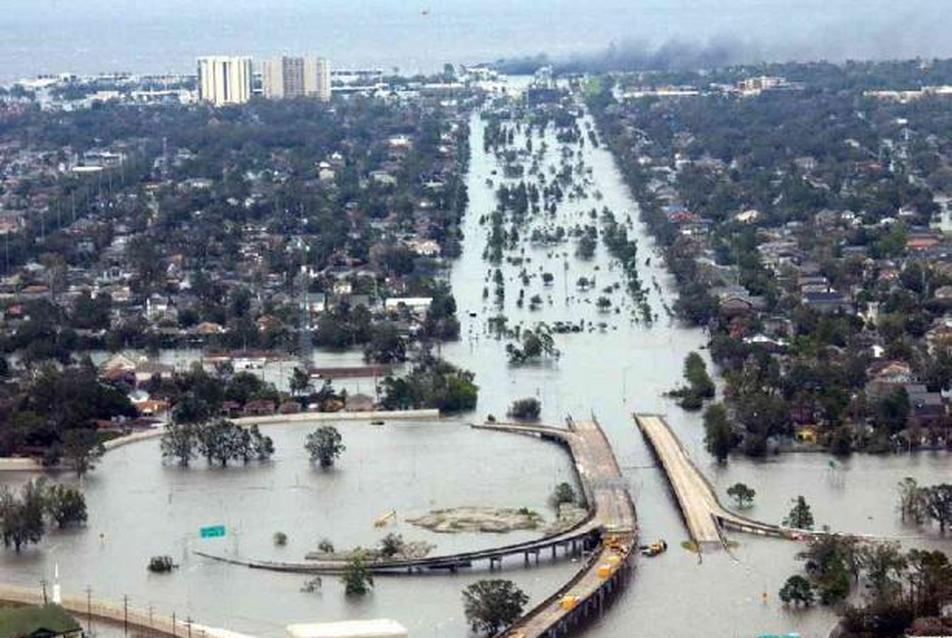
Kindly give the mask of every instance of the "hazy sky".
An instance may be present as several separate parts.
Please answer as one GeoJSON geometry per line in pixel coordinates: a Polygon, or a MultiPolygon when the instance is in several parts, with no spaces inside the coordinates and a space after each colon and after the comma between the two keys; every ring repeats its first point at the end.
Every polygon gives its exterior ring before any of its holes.
{"type": "Polygon", "coordinates": [[[70,70],[85,72],[120,69],[157,71],[190,69],[197,54],[238,52],[261,56],[282,52],[311,51],[329,56],[338,66],[365,65],[411,69],[439,67],[444,61],[469,62],[545,51],[553,55],[591,51],[630,42],[653,46],[673,41],[701,44],[711,40],[736,42],[747,51],[769,59],[810,58],[952,56],[952,37],[948,36],[952,0],[535,0],[151,0],[0,0],[0,80],[34,73],[70,70]]]}

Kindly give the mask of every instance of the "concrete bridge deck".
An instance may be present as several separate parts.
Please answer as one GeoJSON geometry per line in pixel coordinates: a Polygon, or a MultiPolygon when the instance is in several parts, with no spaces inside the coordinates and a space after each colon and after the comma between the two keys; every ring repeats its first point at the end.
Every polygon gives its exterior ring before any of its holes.
{"type": "Polygon", "coordinates": [[[817,534],[809,530],[799,530],[764,523],[743,517],[728,510],[721,504],[712,485],[692,461],[680,441],[662,416],[653,414],[635,414],[635,421],[656,454],[674,492],[692,540],[700,547],[720,545],[724,543],[723,528],[731,528],[739,531],[794,539],[817,534]]]}
{"type": "Polygon", "coordinates": [[[508,638],[553,638],[566,635],[570,630],[601,610],[612,593],[623,585],[629,569],[631,556],[638,539],[635,510],[612,449],[599,424],[594,420],[569,424],[572,435],[568,438],[590,505],[594,506],[593,522],[601,531],[601,542],[585,562],[579,573],[557,592],[537,605],[500,635],[508,638]]]}

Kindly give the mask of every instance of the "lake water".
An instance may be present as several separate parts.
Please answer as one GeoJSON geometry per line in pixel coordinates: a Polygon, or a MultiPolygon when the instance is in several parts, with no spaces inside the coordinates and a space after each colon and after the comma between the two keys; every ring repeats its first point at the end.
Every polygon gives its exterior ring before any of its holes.
{"type": "Polygon", "coordinates": [[[557,56],[612,49],[616,56],[639,60],[663,45],[656,62],[683,61],[722,63],[728,60],[948,56],[952,49],[944,29],[947,7],[945,0],[865,0],[861,17],[856,15],[854,2],[751,0],[539,0],[516,2],[508,0],[359,0],[165,0],[148,4],[135,0],[4,0],[0,17],[0,83],[40,73],[94,73],[121,70],[137,72],[194,72],[196,56],[221,53],[269,56],[285,53],[313,52],[329,57],[337,68],[364,66],[410,71],[439,69],[444,62],[469,63],[544,52],[557,56]]]}
{"type": "MultiPolygon", "coordinates": [[[[621,313],[599,313],[593,300],[622,277],[600,244],[592,261],[577,260],[572,241],[556,248],[525,246],[526,269],[532,276],[525,297],[540,294],[545,301],[539,311],[516,307],[521,266],[502,265],[507,291],[503,310],[512,325],[561,320],[605,323],[605,328],[555,337],[562,356],[556,361],[513,368],[506,361],[505,342],[490,335],[486,321],[499,310],[481,294],[490,270],[482,256],[487,230],[478,220],[496,205],[487,179],[499,180],[497,159],[482,152],[482,122],[474,116],[464,251],[450,273],[462,323],[462,340],[442,347],[444,357],[474,372],[481,389],[477,414],[440,422],[340,426],[348,449],[333,473],[311,469],[301,447],[309,425],[267,427],[278,448],[273,463],[221,470],[199,463],[187,470],[161,465],[157,440],[111,451],[85,483],[90,511],[88,528],[53,535],[21,555],[0,552],[1,580],[35,586],[59,564],[66,594],[91,586],[95,596],[115,601],[127,594],[133,607],[157,609],[246,633],[277,638],[288,623],[392,616],[409,627],[413,636],[466,636],[460,591],[486,572],[379,578],[372,594],[359,600],[346,600],[336,579],[328,576],[320,593],[301,593],[304,577],[241,568],[194,557],[197,526],[223,522],[231,531],[224,540],[204,541],[215,551],[251,558],[298,560],[325,535],[341,547],[373,544],[385,533],[371,524],[382,513],[396,508],[399,519],[434,508],[461,505],[526,506],[550,514],[545,501],[556,483],[573,477],[563,450],[529,438],[470,430],[467,421],[503,414],[514,397],[539,396],[545,422],[559,423],[567,413],[582,419],[594,414],[604,427],[632,489],[644,539],[666,538],[672,549],[658,558],[639,560],[630,586],[585,635],[602,638],[686,636],[698,631],[717,636],[755,636],[765,632],[799,631],[806,638],[823,638],[836,618],[824,608],[801,613],[783,609],[775,594],[785,579],[799,569],[796,543],[732,534],[738,548],[698,556],[679,548],[687,536],[671,493],[630,416],[633,411],[663,412],[721,496],[728,485],[741,480],[758,490],[752,517],[779,522],[794,497],[802,493],[813,506],[817,522],[844,531],[881,534],[948,549],[948,541],[901,526],[895,508],[895,484],[909,474],[925,485],[947,480],[949,456],[943,452],[887,457],[855,456],[831,470],[824,454],[797,454],[756,462],[738,458],[721,467],[704,451],[699,415],[682,412],[661,395],[679,383],[684,355],[703,346],[706,335],[666,318],[662,307],[673,302],[671,283],[640,224],[633,223],[631,233],[639,242],[642,281],[651,288],[649,301],[660,320],[650,326],[630,320],[631,306],[622,292],[608,294],[621,313]],[[183,565],[172,575],[151,576],[144,567],[152,554],[170,554],[183,565]],[[573,282],[583,275],[598,281],[589,294],[576,293],[573,282]],[[270,540],[276,530],[289,534],[289,545],[277,549],[270,540]],[[552,285],[543,285],[541,271],[554,274],[552,285]]],[[[586,146],[582,157],[593,176],[585,198],[563,203],[554,220],[535,220],[533,224],[570,226],[588,222],[587,211],[607,205],[620,220],[638,213],[608,152],[586,146]]],[[[538,601],[569,579],[578,564],[562,561],[504,573],[538,601]]],[[[434,542],[442,552],[516,541],[529,534],[440,536],[400,522],[395,529],[409,539],[434,542]]],[[[543,168],[559,163],[560,146],[550,133],[543,168]]],[[[17,482],[24,477],[4,475],[0,481],[17,482]]]]}

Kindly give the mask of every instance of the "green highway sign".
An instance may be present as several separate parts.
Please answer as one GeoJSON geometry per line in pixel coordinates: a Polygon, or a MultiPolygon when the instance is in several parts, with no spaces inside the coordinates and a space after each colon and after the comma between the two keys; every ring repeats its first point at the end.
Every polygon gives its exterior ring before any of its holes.
{"type": "Polygon", "coordinates": [[[224,537],[226,534],[226,529],[224,525],[216,525],[214,526],[200,527],[200,538],[209,538],[224,537]]]}

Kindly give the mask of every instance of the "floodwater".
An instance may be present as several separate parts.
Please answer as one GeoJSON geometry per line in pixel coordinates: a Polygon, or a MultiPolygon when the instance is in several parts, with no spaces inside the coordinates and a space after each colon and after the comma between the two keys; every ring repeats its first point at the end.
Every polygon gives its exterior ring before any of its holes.
{"type": "MultiPolygon", "coordinates": [[[[515,368],[507,363],[504,341],[491,336],[486,320],[501,311],[482,292],[491,267],[481,258],[488,230],[478,220],[496,205],[488,179],[499,182],[497,161],[482,152],[482,122],[474,115],[469,189],[472,206],[465,222],[465,250],[450,272],[462,324],[462,340],[442,346],[442,356],[474,372],[481,389],[477,414],[440,422],[390,423],[381,428],[357,424],[340,426],[348,449],[331,473],[310,468],[301,446],[310,425],[267,427],[278,448],[273,463],[224,469],[207,468],[202,460],[189,470],[162,465],[156,440],[112,451],[85,483],[91,518],[86,529],[54,534],[22,555],[0,553],[1,581],[34,586],[59,564],[66,593],[78,593],[89,584],[97,597],[115,601],[128,594],[131,604],[254,635],[279,637],[287,623],[391,616],[408,626],[412,636],[467,636],[459,591],[486,572],[378,578],[373,593],[359,600],[346,599],[336,578],[326,577],[319,593],[301,593],[304,576],[250,570],[195,557],[189,550],[200,548],[241,557],[298,560],[324,536],[340,547],[374,544],[387,530],[374,529],[371,521],[392,508],[398,511],[397,531],[410,540],[426,540],[445,552],[520,540],[528,534],[440,536],[408,525],[403,518],[435,508],[461,505],[526,506],[551,515],[545,502],[556,482],[572,479],[570,464],[561,448],[529,438],[470,430],[467,421],[503,414],[514,397],[535,396],[541,400],[546,423],[595,415],[606,431],[632,489],[644,540],[666,538],[672,550],[655,559],[640,559],[629,587],[584,635],[600,638],[687,636],[697,634],[746,637],[766,632],[798,631],[806,638],[824,637],[836,619],[828,610],[786,611],[775,596],[782,582],[801,567],[794,558],[799,546],[785,541],[731,534],[739,544],[732,552],[715,551],[699,557],[680,548],[687,535],[671,493],[629,415],[634,411],[663,412],[722,496],[727,486],[741,480],[758,491],[750,516],[778,522],[800,493],[812,504],[817,521],[837,530],[875,534],[949,548],[936,534],[902,527],[895,509],[895,484],[909,474],[925,485],[945,480],[949,458],[944,452],[885,457],[855,456],[832,467],[823,454],[788,455],[760,462],[737,458],[722,468],[704,451],[699,414],[684,413],[661,395],[679,383],[684,355],[703,346],[706,335],[669,319],[662,308],[673,303],[672,285],[641,226],[635,221],[629,235],[639,238],[641,277],[658,320],[651,325],[634,322],[623,291],[599,292],[622,278],[600,244],[592,261],[577,260],[573,240],[554,248],[524,246],[525,265],[501,264],[507,290],[503,309],[511,325],[534,326],[537,321],[605,322],[605,328],[555,337],[560,359],[515,368]],[[150,576],[144,567],[152,554],[170,554],[182,564],[174,574],[150,576]],[[523,266],[532,276],[524,297],[540,294],[545,302],[537,312],[516,305],[523,266]],[[230,529],[225,540],[197,541],[197,527],[219,523],[230,529]],[[583,295],[573,285],[580,275],[597,279],[595,289],[583,295]],[[604,293],[621,312],[599,312],[593,301],[604,293]],[[274,548],[271,538],[279,530],[289,535],[287,547],[274,548]],[[539,272],[552,272],[554,281],[545,287],[539,272]]],[[[620,221],[638,214],[608,151],[585,145],[583,156],[593,181],[584,198],[564,203],[553,220],[531,223],[569,226],[588,222],[587,210],[608,206],[620,221]]],[[[516,561],[506,573],[536,601],[556,590],[578,566],[566,560],[525,569],[516,561]]],[[[550,133],[544,166],[559,164],[560,146],[550,133]]],[[[24,478],[6,475],[0,481],[15,482],[24,478]]]]}

